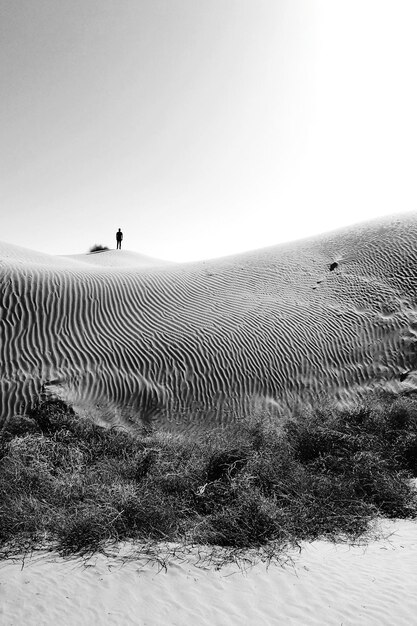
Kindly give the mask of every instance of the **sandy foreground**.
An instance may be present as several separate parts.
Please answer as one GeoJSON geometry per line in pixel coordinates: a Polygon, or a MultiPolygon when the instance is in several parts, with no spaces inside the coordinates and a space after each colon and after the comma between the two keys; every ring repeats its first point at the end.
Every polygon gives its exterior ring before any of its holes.
{"type": "Polygon", "coordinates": [[[302,544],[301,552],[292,550],[290,559],[285,566],[258,564],[246,567],[230,565],[218,569],[198,564],[191,553],[184,560],[176,559],[169,561],[166,568],[142,559],[123,560],[114,557],[96,556],[85,563],[82,559],[64,560],[52,554],[37,555],[31,559],[10,561],[0,563],[0,622],[5,626],[32,625],[131,624],[147,626],[196,624],[225,625],[232,624],[339,625],[417,625],[417,521],[383,521],[381,528],[384,537],[365,545],[334,544],[323,541],[302,544]]]}

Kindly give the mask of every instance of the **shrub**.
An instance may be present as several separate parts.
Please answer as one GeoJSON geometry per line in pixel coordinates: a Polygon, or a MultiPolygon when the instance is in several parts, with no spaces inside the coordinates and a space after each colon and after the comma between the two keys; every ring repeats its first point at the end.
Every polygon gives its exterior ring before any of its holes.
{"type": "Polygon", "coordinates": [[[225,430],[221,437],[210,435],[204,438],[156,433],[145,437],[119,430],[106,430],[77,416],[62,402],[47,402],[36,406],[26,415],[11,421],[2,433],[2,457],[0,461],[0,544],[3,554],[36,545],[45,537],[64,554],[92,552],[102,549],[106,542],[128,539],[179,542],[184,541],[238,548],[256,548],[274,541],[278,549],[286,544],[321,537],[356,537],[367,530],[370,521],[377,515],[411,517],[417,514],[417,502],[410,478],[416,474],[417,424],[417,397],[381,395],[373,398],[349,411],[335,410],[329,406],[284,420],[273,421],[267,416],[241,420],[238,433],[225,430]]]}
{"type": "Polygon", "coordinates": [[[109,248],[100,244],[95,244],[89,249],[89,253],[93,253],[107,251],[109,250],[109,248]]]}

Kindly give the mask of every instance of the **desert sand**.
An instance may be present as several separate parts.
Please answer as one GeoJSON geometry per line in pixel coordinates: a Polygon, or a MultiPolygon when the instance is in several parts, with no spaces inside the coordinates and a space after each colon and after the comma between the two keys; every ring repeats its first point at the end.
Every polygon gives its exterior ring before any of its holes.
{"type": "MultiPolygon", "coordinates": [[[[235,413],[267,408],[278,413],[314,403],[328,395],[344,404],[377,387],[396,389],[416,387],[417,285],[417,215],[407,215],[364,224],[294,243],[205,262],[173,264],[119,250],[71,257],[55,257],[5,244],[0,245],[0,351],[1,420],[5,421],[28,408],[39,395],[56,395],[105,422],[133,427],[150,421],[160,428],[187,429],[208,427],[232,420],[235,413]]],[[[160,569],[156,561],[97,556],[86,563],[78,559],[65,561],[50,553],[39,556],[0,563],[1,623],[6,625],[77,624],[305,624],[417,624],[417,522],[383,522],[386,539],[370,543],[367,547],[315,541],[291,553],[292,561],[283,566],[259,564],[249,567],[203,568],[192,552],[160,569]]]]}
{"type": "Polygon", "coordinates": [[[250,564],[253,555],[239,567],[230,565],[217,569],[197,563],[196,553],[166,562],[166,568],[139,558],[132,558],[124,562],[120,559],[98,555],[85,562],[80,559],[64,560],[52,554],[37,555],[22,561],[0,563],[0,622],[5,626],[56,626],[95,625],[180,626],[195,624],[211,626],[245,625],[350,626],[409,626],[417,623],[417,521],[384,521],[381,528],[385,537],[366,546],[353,546],[317,541],[301,545],[301,552],[293,550],[285,565],[250,564]]]}
{"type": "Polygon", "coordinates": [[[266,409],[279,413],[291,411],[300,404],[308,405],[327,395],[343,403],[379,386],[395,389],[405,385],[415,387],[417,319],[417,214],[410,214],[363,224],[305,240],[205,262],[172,265],[124,251],[111,251],[73,257],[55,257],[5,244],[0,245],[1,314],[0,325],[2,420],[24,411],[39,394],[55,394],[72,404],[79,412],[86,411],[104,421],[132,426],[153,422],[159,427],[196,429],[233,420],[234,414],[266,409]]]}

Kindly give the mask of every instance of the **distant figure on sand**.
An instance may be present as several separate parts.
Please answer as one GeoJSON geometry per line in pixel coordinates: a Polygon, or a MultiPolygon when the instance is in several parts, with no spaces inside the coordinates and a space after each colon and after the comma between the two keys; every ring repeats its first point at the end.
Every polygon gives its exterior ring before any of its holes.
{"type": "Polygon", "coordinates": [[[116,234],[117,249],[121,249],[121,243],[123,239],[123,234],[120,228],[119,228],[116,234]]]}

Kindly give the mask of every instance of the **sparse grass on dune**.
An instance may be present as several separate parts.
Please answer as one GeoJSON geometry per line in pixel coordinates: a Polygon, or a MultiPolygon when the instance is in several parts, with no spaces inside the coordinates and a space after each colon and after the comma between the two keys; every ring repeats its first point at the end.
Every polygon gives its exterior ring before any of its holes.
{"type": "Polygon", "coordinates": [[[242,421],[240,432],[202,438],[158,434],[140,438],[124,431],[106,430],[80,418],[61,402],[44,403],[27,415],[12,419],[0,435],[0,555],[14,554],[47,543],[64,555],[89,553],[103,549],[107,542],[126,540],[179,542],[248,549],[274,544],[277,550],[305,539],[350,537],[356,538],[366,531],[370,521],[379,515],[390,517],[413,517],[417,515],[417,500],[410,478],[417,475],[417,397],[380,396],[354,410],[342,412],[327,408],[276,423],[265,417],[242,421]]]}
{"type": "Polygon", "coordinates": [[[90,246],[89,252],[90,254],[93,253],[107,251],[109,250],[109,248],[100,244],[94,244],[91,248],[90,246]]]}

